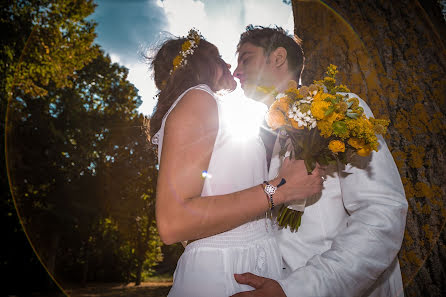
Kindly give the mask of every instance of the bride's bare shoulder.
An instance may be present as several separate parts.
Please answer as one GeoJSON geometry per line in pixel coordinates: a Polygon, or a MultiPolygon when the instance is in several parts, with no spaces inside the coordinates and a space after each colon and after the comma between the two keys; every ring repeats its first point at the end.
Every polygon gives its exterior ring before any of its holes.
{"type": "Polygon", "coordinates": [[[188,138],[199,138],[206,134],[206,138],[212,136],[217,133],[218,127],[218,109],[216,101],[213,96],[204,90],[192,89],[186,93],[173,110],[166,121],[166,125],[165,129],[166,133],[179,139],[188,138]]]}
{"type": "Polygon", "coordinates": [[[187,122],[192,121],[207,122],[217,118],[216,116],[218,111],[216,102],[213,96],[207,92],[203,90],[197,89],[193,89],[188,91],[178,103],[176,107],[172,111],[169,117],[169,121],[173,123],[178,121],[182,122],[187,121],[187,122]]]}

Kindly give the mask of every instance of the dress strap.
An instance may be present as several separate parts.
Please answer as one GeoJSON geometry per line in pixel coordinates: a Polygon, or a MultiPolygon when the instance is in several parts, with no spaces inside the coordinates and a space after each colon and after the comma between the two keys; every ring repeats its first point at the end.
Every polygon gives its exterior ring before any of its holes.
{"type": "MultiPolygon", "coordinates": [[[[206,92],[210,94],[215,100],[217,98],[216,97],[214,93],[207,84],[201,84],[192,87],[184,91],[176,100],[171,106],[163,117],[162,122],[164,124],[165,121],[170,113],[184,96],[186,93],[193,89],[201,90],[206,92]]],[[[152,144],[157,145],[159,145],[159,141],[161,130],[162,130],[164,126],[163,124],[160,129],[157,132],[152,138],[151,140],[152,144]]]]}

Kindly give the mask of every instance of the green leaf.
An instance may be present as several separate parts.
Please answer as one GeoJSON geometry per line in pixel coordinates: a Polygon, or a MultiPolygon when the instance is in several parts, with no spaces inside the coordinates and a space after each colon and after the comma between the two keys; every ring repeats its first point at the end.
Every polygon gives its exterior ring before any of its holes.
{"type": "Polygon", "coordinates": [[[329,106],[331,107],[328,107],[324,114],[326,116],[330,115],[335,109],[335,107],[333,106],[329,106]]]}

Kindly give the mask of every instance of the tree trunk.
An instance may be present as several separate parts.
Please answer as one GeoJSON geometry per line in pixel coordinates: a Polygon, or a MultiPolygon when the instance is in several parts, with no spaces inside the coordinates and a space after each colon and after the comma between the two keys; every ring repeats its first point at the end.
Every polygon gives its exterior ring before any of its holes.
{"type": "Polygon", "coordinates": [[[87,241],[84,245],[83,257],[84,257],[82,264],[82,271],[81,280],[81,287],[86,287],[87,285],[88,276],[89,268],[89,258],[90,250],[89,252],[90,246],[90,245],[87,241]]]}
{"type": "Polygon", "coordinates": [[[338,65],[338,81],[346,85],[368,103],[377,117],[390,119],[391,123],[386,140],[400,172],[409,206],[405,236],[399,256],[406,296],[438,296],[446,294],[446,272],[443,263],[446,256],[444,225],[446,220],[445,179],[446,123],[445,119],[446,105],[446,46],[445,42],[446,26],[439,4],[434,0],[423,1],[409,0],[405,1],[369,0],[358,1],[348,0],[330,0],[324,1],[292,0],[296,34],[303,39],[303,47],[306,59],[302,81],[305,85],[322,78],[328,64],[338,65]]]}
{"type": "Polygon", "coordinates": [[[136,274],[135,286],[139,286],[141,284],[142,272],[143,265],[144,259],[140,257],[138,257],[138,264],[136,274]]]}

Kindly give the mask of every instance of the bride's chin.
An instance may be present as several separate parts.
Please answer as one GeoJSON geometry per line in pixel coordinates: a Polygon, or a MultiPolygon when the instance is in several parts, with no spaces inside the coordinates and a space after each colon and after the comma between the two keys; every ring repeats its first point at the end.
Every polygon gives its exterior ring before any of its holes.
{"type": "Polygon", "coordinates": [[[237,85],[236,81],[233,79],[229,79],[221,83],[218,87],[219,91],[221,92],[228,93],[232,92],[236,89],[237,85]]]}
{"type": "Polygon", "coordinates": [[[229,84],[229,88],[228,90],[229,92],[233,92],[237,87],[237,83],[233,78],[232,80],[229,84]]]}

